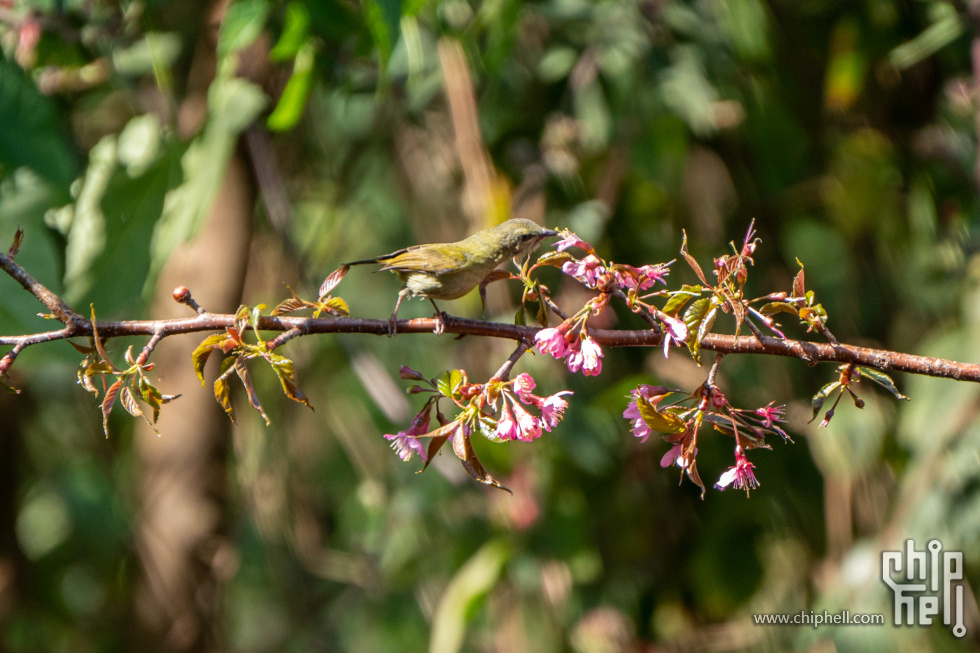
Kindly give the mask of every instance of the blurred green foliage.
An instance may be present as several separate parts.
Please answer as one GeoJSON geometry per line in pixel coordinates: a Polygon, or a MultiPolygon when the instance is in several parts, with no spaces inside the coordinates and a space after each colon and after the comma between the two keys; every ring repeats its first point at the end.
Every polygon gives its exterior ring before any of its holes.
{"type": "MultiPolygon", "coordinates": [[[[175,112],[193,87],[193,58],[207,24],[207,6],[187,0],[106,2],[19,0],[0,5],[0,240],[27,231],[18,262],[84,312],[90,302],[101,317],[141,317],[161,265],[203,220],[244,130],[268,127],[283,188],[258,187],[286,192],[290,219],[278,224],[266,201],[256,204],[254,262],[244,303],[273,305],[286,296],[285,273],[302,279],[306,297],[337,264],[425,241],[453,240],[483,226],[483,215],[463,208],[464,180],[439,50],[442,39],[458,40],[469,64],[483,144],[514,213],[578,232],[611,259],[638,265],[676,259],[682,230],[705,266],[756,219],[762,240],[749,286],[758,294],[788,289],[800,258],[840,340],[967,361],[980,360],[976,104],[970,57],[971,23],[961,4],[943,1],[580,0],[236,1],[221,15],[217,72],[207,91],[207,123],[198,133],[180,134],[175,112]],[[272,80],[264,87],[241,76],[238,57],[264,40],[272,80]]],[[[212,627],[221,648],[242,651],[491,651],[763,650],[975,650],[980,624],[973,606],[966,640],[955,640],[945,627],[754,627],[752,612],[844,611],[891,615],[892,604],[880,577],[880,550],[933,539],[965,553],[971,592],[980,571],[980,432],[976,385],[899,377],[907,405],[864,387],[865,411],[844,406],[826,431],[809,424],[808,397],[833,377],[832,369],[789,360],[727,359],[721,383],[736,406],[788,403],[793,444],[753,454],[762,486],[751,496],[710,490],[706,499],[659,464],[663,442],[636,443],[620,414],[637,382],[694,388],[705,376],[678,351],[607,351],[601,377],[569,376],[555,360],[527,355],[520,363],[549,393],[571,388],[574,399],[561,427],[534,444],[475,443],[482,461],[515,491],[514,497],[475,485],[445,454],[422,476],[387,450],[381,435],[404,429],[415,409],[396,373],[402,363],[433,377],[456,366],[482,381],[509,355],[509,343],[414,336],[386,340],[339,336],[292,341],[287,349],[316,413],[279,398],[274,374],[253,375],[272,425],[243,410],[227,472],[226,530],[233,570],[223,582],[212,627]]],[[[132,540],[140,502],[139,464],[127,419],[113,417],[113,439],[103,440],[97,405],[72,381],[78,353],[61,343],[31,348],[18,358],[11,379],[22,395],[0,395],[0,648],[12,651],[130,651],[140,554],[132,540]]],[[[387,317],[398,286],[388,275],[351,274],[338,289],[356,316],[387,317]]],[[[49,330],[34,299],[5,277],[0,280],[0,334],[49,330]]],[[[701,474],[709,484],[731,464],[730,442],[708,438],[701,451],[701,474]]],[[[488,316],[510,321],[516,308],[500,284],[493,284],[488,316]]],[[[570,307],[582,296],[555,275],[545,280],[570,307]]],[[[475,295],[446,307],[455,314],[479,315],[475,295]]],[[[609,327],[641,327],[626,311],[609,327]]],[[[678,262],[671,282],[695,280],[678,262]]],[[[406,317],[427,312],[417,303],[402,308],[406,317]]]]}

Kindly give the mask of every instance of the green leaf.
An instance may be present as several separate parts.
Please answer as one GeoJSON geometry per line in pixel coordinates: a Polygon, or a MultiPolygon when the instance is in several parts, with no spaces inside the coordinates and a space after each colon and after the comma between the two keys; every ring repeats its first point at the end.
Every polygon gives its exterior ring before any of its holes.
{"type": "Polygon", "coordinates": [[[301,48],[295,59],[292,73],[274,110],[267,119],[267,125],[271,131],[286,131],[296,126],[303,114],[312,84],[315,55],[315,50],[312,40],[301,48]]]}
{"type": "Polygon", "coordinates": [[[247,368],[244,356],[238,356],[234,358],[234,368],[236,373],[239,377],[245,389],[249,403],[263,418],[268,426],[272,424],[260,403],[256,392],[250,378],[250,375],[247,368]]]}
{"type": "Polygon", "coordinates": [[[150,246],[151,254],[149,268],[143,288],[145,294],[152,290],[158,273],[174,248],[194,236],[210,208],[218,188],[222,185],[228,162],[236,146],[239,133],[252,123],[268,101],[261,88],[235,76],[234,61],[228,60],[219,67],[218,77],[211,84],[208,94],[209,119],[204,131],[188,148],[181,158],[183,183],[167,193],[163,214],[155,226],[150,246]]]}
{"type": "Polygon", "coordinates": [[[812,413],[811,422],[816,418],[831,393],[832,393],[842,385],[838,380],[827,384],[820,389],[811,399],[812,413]]]}
{"type": "Polygon", "coordinates": [[[703,338],[710,330],[717,313],[717,307],[713,305],[710,298],[705,297],[697,300],[686,311],[683,319],[688,329],[690,336],[686,342],[690,352],[695,361],[700,365],[700,349],[703,338]]]}
{"type": "Polygon", "coordinates": [[[261,33],[265,25],[270,9],[268,0],[239,0],[228,8],[220,27],[217,50],[220,56],[224,56],[234,53],[251,45],[261,33]]]}
{"type": "Polygon", "coordinates": [[[462,383],[463,377],[461,370],[456,369],[454,370],[445,372],[441,378],[437,382],[436,386],[438,391],[444,396],[448,398],[452,398],[458,386],[462,383]]]}
{"type": "Polygon", "coordinates": [[[857,370],[864,376],[870,379],[882,387],[898,399],[910,400],[909,398],[899,392],[893,380],[886,374],[880,371],[874,369],[863,367],[858,367],[857,370]]]}
{"type": "Polygon", "coordinates": [[[759,309],[763,315],[771,315],[782,312],[783,313],[788,313],[795,316],[799,316],[799,311],[797,307],[786,302],[768,302],[759,309]]]}
{"type": "Polygon", "coordinates": [[[296,402],[304,404],[312,410],[312,406],[302,392],[298,389],[298,382],[295,376],[293,360],[279,354],[269,353],[264,356],[270,363],[280,382],[286,396],[296,402]]]}
{"type": "Polygon", "coordinates": [[[301,2],[293,1],[288,4],[285,11],[283,30],[278,40],[268,55],[273,62],[283,62],[294,57],[307,40],[310,24],[310,14],[305,4],[301,2]]]}
{"type": "Polygon", "coordinates": [[[643,396],[639,394],[636,398],[637,402],[637,407],[642,418],[649,428],[658,432],[665,433],[683,433],[687,428],[686,422],[675,414],[666,410],[661,411],[643,396]]]}
{"type": "Polygon", "coordinates": [[[230,393],[228,381],[226,377],[219,377],[214,384],[214,392],[216,400],[229,417],[234,424],[236,421],[234,410],[230,400],[230,393]]]}
{"type": "Polygon", "coordinates": [[[576,260],[574,256],[567,252],[563,251],[562,252],[554,251],[543,254],[536,260],[535,265],[547,265],[560,268],[565,263],[569,261],[576,260]]]}
{"type": "Polygon", "coordinates": [[[451,580],[442,595],[433,618],[429,651],[433,653],[455,653],[462,649],[467,623],[474,615],[474,607],[496,584],[510,556],[510,548],[501,540],[489,542],[479,549],[459,570],[451,580]]]}
{"type": "Polygon", "coordinates": [[[192,353],[192,361],[195,373],[202,383],[202,387],[206,387],[203,375],[203,370],[207,361],[214,350],[220,347],[230,337],[225,333],[211,335],[204,339],[192,353]]]}
{"type": "Polygon", "coordinates": [[[676,292],[671,295],[664,307],[663,312],[668,315],[674,317],[689,301],[698,297],[702,291],[701,285],[688,285],[686,284],[682,286],[681,290],[676,292]]]}
{"type": "Polygon", "coordinates": [[[40,93],[34,84],[16,64],[0,56],[0,123],[3,127],[3,136],[0,140],[0,164],[10,168],[27,166],[44,178],[61,187],[67,187],[78,175],[78,163],[66,125],[68,120],[59,115],[54,101],[40,93]]]}

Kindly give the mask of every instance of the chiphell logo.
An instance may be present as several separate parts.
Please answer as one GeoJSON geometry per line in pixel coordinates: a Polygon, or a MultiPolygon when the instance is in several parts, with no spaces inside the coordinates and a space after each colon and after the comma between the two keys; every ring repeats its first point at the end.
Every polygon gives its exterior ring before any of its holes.
{"type": "Polygon", "coordinates": [[[932,539],[927,546],[928,551],[915,551],[913,539],[905,541],[905,551],[882,551],[882,579],[894,592],[894,625],[931,625],[934,618],[942,614],[943,623],[948,626],[952,625],[952,634],[959,638],[965,637],[966,631],[963,621],[963,585],[959,583],[963,578],[963,553],[955,551],[942,551],[942,543],[932,539]]]}

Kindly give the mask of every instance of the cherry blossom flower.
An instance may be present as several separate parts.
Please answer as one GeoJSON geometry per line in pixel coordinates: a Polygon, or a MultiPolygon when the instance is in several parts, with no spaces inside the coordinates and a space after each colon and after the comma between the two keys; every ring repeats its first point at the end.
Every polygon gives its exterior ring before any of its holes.
{"type": "Polygon", "coordinates": [[[534,379],[527,373],[522,373],[517,376],[513,382],[514,391],[523,403],[531,405],[535,404],[532,392],[536,386],[534,379]]]}
{"type": "Polygon", "coordinates": [[[675,465],[682,469],[686,469],[696,457],[698,451],[696,447],[685,456],[683,442],[678,442],[669,449],[662,458],[660,464],[662,468],[666,468],[672,465],[675,465]]]}
{"type": "Polygon", "coordinates": [[[715,486],[718,490],[723,490],[730,485],[737,489],[746,489],[747,496],[751,489],[759,488],[759,483],[755,477],[753,470],[755,465],[748,461],[741,446],[737,446],[735,451],[736,453],[736,464],[732,467],[722,474],[715,486]]]}
{"type": "Polygon", "coordinates": [[[563,395],[572,395],[573,391],[562,391],[543,399],[539,407],[541,411],[541,422],[545,430],[550,432],[562,419],[564,412],[568,405],[568,401],[562,398],[563,395]]]}
{"type": "Polygon", "coordinates": [[[540,419],[531,414],[519,404],[513,404],[513,410],[517,420],[518,428],[517,439],[528,442],[540,437],[542,433],[541,428],[540,419]]]}
{"type": "Polygon", "coordinates": [[[426,409],[425,415],[419,414],[413,420],[409,428],[396,434],[385,434],[384,438],[391,441],[391,447],[403,462],[411,459],[414,453],[418,453],[423,460],[427,459],[426,447],[418,437],[412,437],[427,433],[429,429],[429,415],[426,409]]]}
{"type": "Polygon", "coordinates": [[[602,263],[602,261],[593,254],[590,254],[583,259],[568,261],[563,264],[561,269],[566,274],[575,278],[584,284],[587,288],[596,288],[599,278],[606,274],[606,270],[602,263]]]}
{"type": "Polygon", "coordinates": [[[558,360],[563,358],[569,353],[569,345],[565,337],[565,332],[560,328],[543,328],[535,334],[535,343],[539,352],[549,354],[558,360]]]}
{"type": "Polygon", "coordinates": [[[591,253],[594,249],[591,244],[581,239],[574,233],[566,229],[560,232],[563,239],[555,243],[557,251],[561,252],[566,250],[571,247],[575,247],[591,253]]]}
{"type": "Polygon", "coordinates": [[[656,316],[666,327],[663,340],[664,348],[664,357],[667,358],[669,354],[669,348],[671,344],[680,345],[684,344],[688,337],[688,330],[686,325],[682,320],[668,316],[665,314],[661,313],[656,316]]]}
{"type": "Polygon", "coordinates": [[[597,376],[601,371],[601,359],[604,355],[598,343],[590,337],[587,336],[582,340],[581,351],[583,358],[583,363],[582,370],[584,375],[589,376],[597,376]]]}
{"type": "Polygon", "coordinates": [[[614,273],[617,284],[624,289],[635,289],[644,290],[654,286],[657,281],[666,284],[665,278],[669,272],[670,263],[654,265],[646,265],[639,268],[623,264],[618,264],[614,273]]]}
{"type": "Polygon", "coordinates": [[[495,431],[495,437],[502,441],[511,441],[519,438],[519,425],[515,420],[511,411],[507,405],[507,401],[504,401],[501,416],[497,423],[497,427],[495,431]]]}
{"type": "Polygon", "coordinates": [[[634,436],[641,439],[641,442],[645,442],[647,438],[651,435],[652,431],[643,419],[639,411],[637,399],[639,395],[648,400],[655,395],[663,393],[666,389],[660,386],[653,386],[646,384],[642,384],[631,391],[632,399],[627,408],[623,413],[623,417],[632,422],[631,428],[634,436]]]}

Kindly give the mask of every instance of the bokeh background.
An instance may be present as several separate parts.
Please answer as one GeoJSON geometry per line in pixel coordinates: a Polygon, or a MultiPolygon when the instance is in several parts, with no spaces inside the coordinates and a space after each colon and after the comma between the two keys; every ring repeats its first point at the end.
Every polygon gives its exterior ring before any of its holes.
{"type": "MultiPolygon", "coordinates": [[[[322,278],[341,263],[421,242],[454,240],[513,215],[576,231],[612,260],[638,265],[675,259],[685,230],[693,253],[705,265],[742,237],[753,217],[762,240],[749,286],[756,294],[789,289],[799,258],[841,341],[969,361],[980,361],[980,259],[978,255],[978,3],[937,0],[549,0],[282,0],[195,1],[1,0],[0,10],[0,239],[6,248],[18,226],[27,233],[18,261],[78,309],[106,319],[188,316],[169,295],[181,283],[210,311],[281,301],[291,288],[312,299],[322,278]]],[[[572,375],[550,357],[524,356],[517,370],[531,372],[544,392],[576,392],[561,427],[532,444],[475,444],[483,461],[515,495],[476,485],[447,453],[422,475],[394,455],[381,435],[405,428],[418,406],[396,374],[403,363],[431,376],[462,366],[474,381],[486,379],[510,353],[511,343],[473,338],[328,336],[296,339],[286,347],[315,413],[284,398],[268,369],[253,372],[271,427],[235,392],[239,423],[233,427],[191,372],[190,355],[200,336],[166,339],[153,356],[160,388],[184,396],[163,410],[158,435],[118,409],[104,438],[98,402],[74,382],[80,355],[63,342],[33,347],[19,356],[8,380],[21,394],[0,393],[0,649],[11,651],[575,651],[971,651],[980,639],[975,589],[980,573],[980,387],[945,380],[895,377],[909,403],[863,387],[864,410],[843,404],[827,430],[810,423],[809,396],[835,375],[831,366],[731,356],[719,378],[731,401],[744,408],[786,402],[792,443],[753,453],[760,489],[706,493],[659,466],[665,443],[636,441],[621,414],[637,382],[695,388],[706,376],[682,351],[607,350],[600,377],[572,375]],[[967,637],[956,640],[947,627],[767,627],[752,625],[752,613],[827,611],[892,615],[891,596],[880,579],[881,551],[899,549],[908,538],[965,553],[967,637]]],[[[356,268],[337,289],[357,317],[388,317],[398,280],[356,268]]],[[[0,278],[0,333],[17,334],[50,329],[33,297],[0,278]]],[[[700,472],[709,486],[731,463],[731,441],[716,436],[701,445],[700,472]]],[[[488,317],[513,321],[515,289],[489,288],[488,317]]],[[[559,303],[572,309],[586,295],[550,272],[559,303]]],[[[480,316],[476,294],[443,307],[456,315],[480,316]]],[[[621,311],[606,327],[641,328],[635,317],[621,311]]],[[[427,302],[408,302],[401,316],[428,316],[427,302]]],[[[678,262],[669,277],[674,285],[696,279],[678,262]]],[[[126,347],[144,342],[113,340],[107,346],[120,363],[126,347]]]]}

